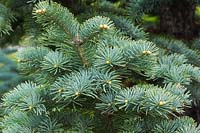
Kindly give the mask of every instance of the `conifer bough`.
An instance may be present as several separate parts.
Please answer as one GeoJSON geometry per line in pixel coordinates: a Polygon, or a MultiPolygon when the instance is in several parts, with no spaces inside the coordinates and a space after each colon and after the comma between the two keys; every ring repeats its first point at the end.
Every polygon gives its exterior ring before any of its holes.
{"type": "Polygon", "coordinates": [[[5,116],[2,121],[1,126],[3,132],[96,132],[175,132],[179,133],[187,131],[200,132],[200,128],[191,117],[177,117],[185,112],[183,110],[191,105],[190,94],[184,86],[186,84],[190,84],[191,79],[197,80],[200,75],[198,68],[186,63],[186,57],[177,54],[173,55],[167,55],[161,58],[159,55],[159,49],[151,42],[143,40],[135,41],[123,36],[114,25],[112,21],[107,17],[97,16],[89,19],[82,23],[79,23],[72,13],[67,9],[56,3],[40,2],[33,9],[33,14],[37,22],[43,26],[43,35],[37,47],[31,47],[23,51],[18,55],[20,68],[23,73],[32,77],[33,81],[28,81],[19,85],[13,90],[5,94],[3,98],[3,106],[5,110],[5,116]],[[140,81],[133,86],[128,86],[125,81],[136,75],[140,75],[140,81]],[[155,85],[149,84],[147,80],[153,80],[158,78],[162,83],[155,85]],[[176,72],[181,70],[181,74],[176,72]]]}

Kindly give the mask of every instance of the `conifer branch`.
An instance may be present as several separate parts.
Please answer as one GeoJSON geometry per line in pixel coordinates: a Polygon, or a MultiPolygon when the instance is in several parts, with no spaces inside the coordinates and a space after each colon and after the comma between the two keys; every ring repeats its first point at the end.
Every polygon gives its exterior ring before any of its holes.
{"type": "Polygon", "coordinates": [[[83,50],[80,45],[76,45],[75,47],[79,56],[82,63],[83,67],[87,67],[85,68],[89,67],[89,63],[85,58],[83,52],[83,50]]]}
{"type": "MultiPolygon", "coordinates": [[[[138,40],[141,38],[146,40],[146,33],[139,27],[135,27],[131,21],[123,17],[113,17],[116,27],[108,17],[96,16],[91,18],[80,24],[74,16],[69,10],[54,2],[50,4],[46,0],[37,4],[34,9],[33,13],[37,20],[43,27],[42,29],[44,42],[39,43],[46,47],[28,48],[20,52],[19,57],[19,64],[21,70],[35,82],[23,82],[13,90],[5,94],[2,99],[3,103],[2,106],[6,116],[1,119],[0,126],[3,132],[77,132],[85,133],[96,132],[141,132],[145,133],[152,132],[200,132],[200,128],[191,118],[187,117],[182,118],[178,117],[183,114],[186,108],[191,106],[191,95],[186,86],[194,90],[192,82],[198,82],[200,75],[200,71],[198,67],[188,64],[191,59],[186,57],[193,57],[198,54],[181,43],[160,40],[166,44],[163,44],[156,41],[138,40]],[[157,47],[157,46],[170,49],[170,56],[157,47]],[[174,50],[182,55],[174,54],[174,50]]],[[[136,2],[142,2],[145,0],[134,0],[134,7],[136,2]]],[[[163,0],[153,0],[156,1],[165,1],[163,0]]]]}

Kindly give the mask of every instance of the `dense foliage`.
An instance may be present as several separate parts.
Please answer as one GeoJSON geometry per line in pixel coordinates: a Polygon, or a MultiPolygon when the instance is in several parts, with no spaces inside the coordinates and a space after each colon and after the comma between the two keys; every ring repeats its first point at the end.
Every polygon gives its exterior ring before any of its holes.
{"type": "MultiPolygon", "coordinates": [[[[200,76],[199,63],[199,39],[195,40],[193,45],[188,46],[186,42],[181,41],[167,37],[149,35],[139,26],[134,23],[127,14],[126,6],[127,6],[126,0],[119,3],[112,3],[108,1],[81,1],[75,6],[72,0],[68,8],[52,1],[44,1],[38,2],[34,0],[35,4],[31,4],[33,18],[31,18],[35,30],[30,32],[32,36],[29,41],[34,41],[30,47],[21,51],[18,55],[19,68],[24,75],[31,77],[31,80],[25,82],[20,84],[3,96],[3,100],[2,107],[4,111],[4,116],[1,121],[1,126],[2,132],[8,133],[23,132],[91,132],[99,133],[104,132],[136,132],[175,133],[200,132],[200,128],[190,115],[188,111],[191,107],[199,107],[200,94],[199,87],[200,76]],[[81,4],[80,8],[76,7],[81,4]],[[91,10],[87,10],[89,6],[91,10]]],[[[9,18],[5,23],[9,25],[11,21],[9,18]]],[[[1,32],[6,34],[9,30],[5,30],[1,32]]],[[[61,1],[63,5],[68,4],[61,1]]]]}
{"type": "Polygon", "coordinates": [[[16,50],[13,50],[6,49],[4,50],[0,50],[0,91],[2,96],[3,92],[9,91],[6,89],[10,89],[15,86],[16,86],[18,82],[22,79],[17,72],[17,66],[15,62],[8,58],[7,54],[11,53],[16,50]]]}

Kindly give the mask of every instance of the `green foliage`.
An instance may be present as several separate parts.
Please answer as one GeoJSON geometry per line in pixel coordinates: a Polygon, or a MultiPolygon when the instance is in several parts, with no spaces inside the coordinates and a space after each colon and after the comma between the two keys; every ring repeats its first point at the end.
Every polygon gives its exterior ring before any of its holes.
{"type": "Polygon", "coordinates": [[[30,45],[30,43],[35,44],[39,33],[38,27],[34,21],[35,21],[32,17],[31,13],[33,6],[37,0],[35,0],[32,2],[31,2],[28,0],[19,0],[21,1],[15,0],[1,0],[0,5],[0,35],[1,35],[0,39],[1,47],[3,46],[3,47],[7,45],[14,45],[23,44],[23,45],[27,44],[27,41],[30,45]]]}
{"type": "MultiPolygon", "coordinates": [[[[123,33],[124,35],[129,36],[133,39],[135,40],[142,39],[146,39],[148,37],[148,33],[144,32],[144,29],[140,27],[142,26],[135,25],[131,20],[130,20],[125,17],[119,16],[108,15],[114,23],[118,29],[120,29],[123,33]]],[[[106,15],[105,13],[104,15],[106,15]]]]}
{"type": "Polygon", "coordinates": [[[6,50],[0,50],[0,91],[2,94],[7,91],[13,87],[18,84],[22,77],[17,73],[17,66],[15,62],[8,58],[6,53],[7,53],[8,52],[9,53],[12,52],[12,50],[9,52],[9,50],[6,52],[6,50]]]}
{"type": "Polygon", "coordinates": [[[54,2],[43,1],[35,5],[32,12],[35,20],[41,29],[40,36],[36,40],[38,46],[33,46],[23,50],[18,55],[19,68],[26,76],[30,76],[32,80],[18,85],[15,89],[5,94],[3,98],[3,102],[4,116],[0,126],[3,132],[90,132],[176,132],[187,132],[192,131],[195,133],[199,133],[199,128],[192,118],[186,117],[178,117],[185,114],[185,109],[191,106],[191,93],[186,87],[190,85],[194,82],[199,82],[200,72],[198,65],[194,64],[190,64],[194,59],[198,60],[198,52],[192,50],[180,41],[158,38],[146,40],[146,33],[124,17],[117,17],[111,16],[111,18],[102,16],[94,16],[81,23],[68,9],[54,2]],[[133,84],[129,84],[130,79],[134,79],[133,84]]]}
{"type": "Polygon", "coordinates": [[[14,17],[10,10],[6,7],[4,5],[0,4],[0,36],[1,38],[3,34],[9,34],[10,30],[11,32],[12,30],[11,22],[14,21],[14,17]]]}
{"type": "MultiPolygon", "coordinates": [[[[175,0],[130,0],[128,7],[128,12],[129,16],[130,16],[135,20],[137,21],[141,21],[141,17],[142,18],[144,14],[154,12],[159,12],[159,8],[162,7],[164,6],[162,5],[167,5],[178,2],[175,0]]],[[[198,0],[192,0],[189,2],[194,3],[199,3],[200,1],[198,0]]],[[[184,0],[184,2],[188,2],[188,0],[184,0]]]]}
{"type": "Polygon", "coordinates": [[[182,55],[181,55],[173,54],[175,55],[163,56],[159,59],[160,67],[161,71],[159,75],[162,77],[164,77],[165,81],[164,82],[168,83],[172,81],[178,84],[189,84],[191,81],[191,79],[197,80],[198,82],[200,74],[199,72],[199,68],[193,66],[185,63],[189,61],[182,55]]]}
{"type": "Polygon", "coordinates": [[[154,128],[154,132],[163,133],[163,132],[174,133],[174,132],[179,133],[184,133],[189,131],[191,132],[198,133],[200,130],[199,125],[196,129],[196,127],[197,125],[195,124],[194,120],[190,119],[192,118],[184,117],[182,117],[176,120],[167,121],[163,121],[162,123],[156,125],[155,130],[154,128]],[[181,122],[185,121],[184,122],[184,123],[181,122]],[[195,126],[193,125],[196,125],[196,126],[195,126]]]}
{"type": "Polygon", "coordinates": [[[172,39],[165,37],[153,37],[151,40],[156,44],[157,44],[158,47],[163,48],[166,52],[171,53],[175,53],[182,54],[186,56],[188,60],[188,62],[193,64],[199,66],[199,57],[200,59],[199,51],[195,49],[194,50],[188,47],[187,44],[182,41],[178,40],[172,38],[172,39]]]}

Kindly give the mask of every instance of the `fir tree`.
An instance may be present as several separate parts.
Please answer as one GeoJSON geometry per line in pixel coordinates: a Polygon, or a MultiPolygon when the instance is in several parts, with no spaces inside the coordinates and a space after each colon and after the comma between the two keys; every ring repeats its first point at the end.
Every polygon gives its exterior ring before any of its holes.
{"type": "Polygon", "coordinates": [[[193,119],[187,116],[183,116],[185,108],[189,108],[191,104],[190,93],[186,87],[193,81],[199,82],[200,73],[199,68],[189,64],[187,57],[180,54],[166,54],[152,42],[145,40],[133,40],[134,38],[125,34],[117,28],[112,20],[107,17],[99,16],[95,16],[81,23],[77,19],[69,10],[54,2],[40,2],[33,8],[33,15],[36,20],[43,28],[43,32],[39,38],[36,47],[31,47],[19,53],[18,58],[21,71],[27,75],[32,76],[33,80],[20,84],[13,90],[4,95],[2,105],[5,111],[5,115],[1,123],[2,132],[88,132],[153,132],[157,133],[166,132],[175,132],[179,133],[192,132],[196,133],[200,132],[200,127],[195,123],[193,119]]]}
{"type": "Polygon", "coordinates": [[[37,33],[38,35],[37,24],[36,26],[33,19],[32,18],[32,14],[31,16],[33,5],[39,0],[19,0],[21,1],[15,0],[1,0],[0,3],[0,43],[1,47],[5,47],[8,45],[14,45],[23,44],[27,44],[27,42],[34,44],[37,33]]]}
{"type": "Polygon", "coordinates": [[[130,0],[129,10],[129,14],[130,16],[134,16],[134,19],[140,19],[143,14],[146,13],[152,13],[158,15],[160,19],[159,27],[161,31],[162,32],[177,35],[175,36],[189,38],[196,36],[197,33],[195,23],[195,12],[196,8],[199,3],[199,0],[150,0],[130,0]]]}
{"type": "MultiPolygon", "coordinates": [[[[1,96],[10,89],[18,84],[22,78],[18,73],[17,70],[17,64],[13,61],[7,57],[7,54],[9,54],[13,52],[13,50],[5,49],[4,50],[0,50],[0,86],[1,96]]],[[[16,52],[15,49],[14,52],[16,52]]]]}

